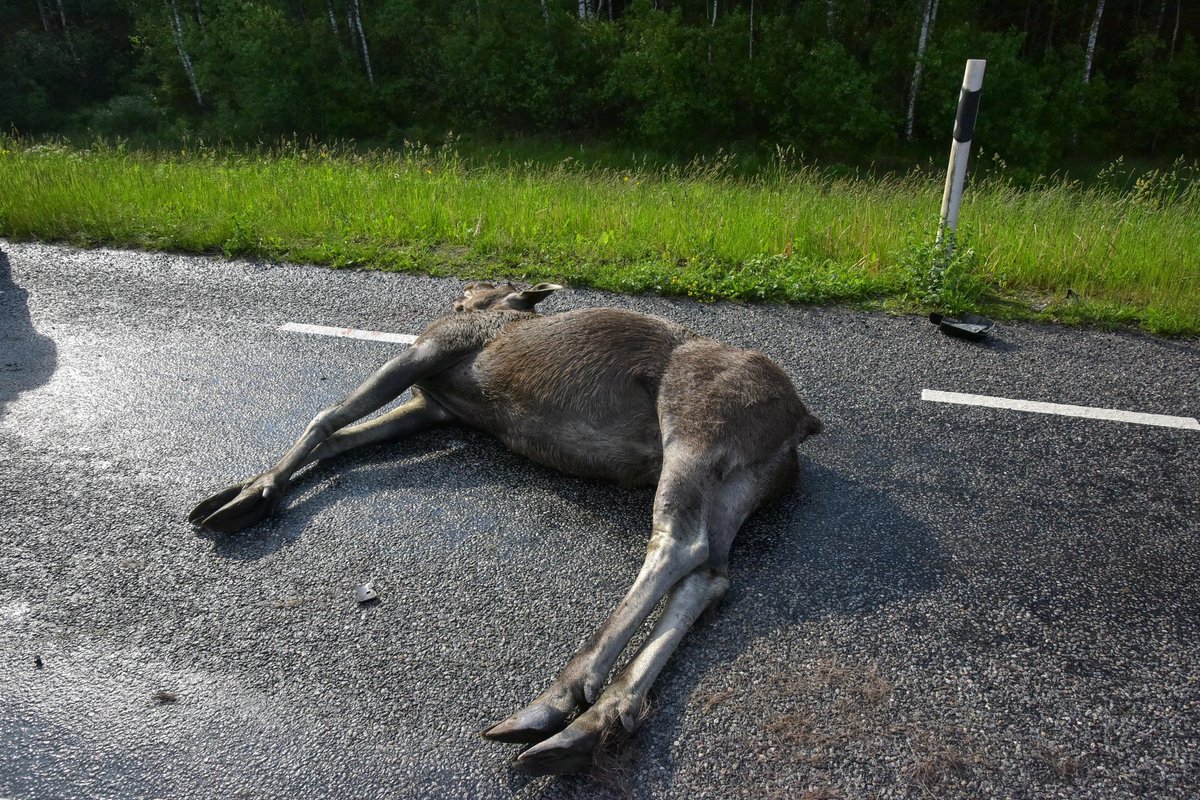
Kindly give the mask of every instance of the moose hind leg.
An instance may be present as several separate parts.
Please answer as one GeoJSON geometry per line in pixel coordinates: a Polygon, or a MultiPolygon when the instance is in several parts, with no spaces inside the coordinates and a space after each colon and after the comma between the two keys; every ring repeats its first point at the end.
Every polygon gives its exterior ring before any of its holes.
{"type": "Polygon", "coordinates": [[[648,637],[625,668],[594,704],[562,732],[525,750],[518,756],[517,764],[533,774],[561,774],[584,771],[592,765],[595,751],[609,731],[615,731],[618,725],[630,733],[638,726],[642,712],[646,707],[650,687],[685,634],[703,611],[722,597],[728,586],[727,577],[703,566],[687,576],[671,591],[663,610],[648,637]]]}
{"type": "Polygon", "coordinates": [[[564,773],[585,770],[591,765],[595,751],[609,733],[623,729],[630,733],[638,727],[652,685],[687,632],[701,614],[723,597],[729,585],[727,575],[728,554],[733,540],[746,519],[761,503],[778,493],[780,486],[794,478],[795,454],[790,447],[782,448],[763,462],[734,471],[719,487],[711,513],[709,560],[684,578],[671,592],[653,628],[634,656],[593,705],[561,732],[524,751],[518,758],[518,765],[536,774],[564,773]]]}
{"type": "Polygon", "coordinates": [[[654,608],[676,583],[709,560],[708,517],[718,472],[709,460],[701,462],[690,454],[678,451],[666,454],[655,503],[652,531],[643,565],[630,589],[609,617],[576,653],[550,687],[526,707],[483,732],[483,736],[492,740],[527,743],[540,741],[562,730],[571,714],[578,708],[596,702],[616,660],[654,608]]]}

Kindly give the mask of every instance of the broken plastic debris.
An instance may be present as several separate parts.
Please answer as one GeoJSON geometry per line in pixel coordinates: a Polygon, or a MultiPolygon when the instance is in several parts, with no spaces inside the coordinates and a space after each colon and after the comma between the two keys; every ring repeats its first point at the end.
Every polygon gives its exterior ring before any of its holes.
{"type": "Polygon", "coordinates": [[[356,589],[356,599],[359,604],[363,604],[378,599],[378,595],[371,582],[360,584],[356,589]]]}
{"type": "Polygon", "coordinates": [[[977,341],[983,340],[995,325],[994,320],[972,313],[963,313],[957,320],[935,312],[929,315],[929,321],[933,324],[938,325],[941,331],[949,335],[977,341]]]}

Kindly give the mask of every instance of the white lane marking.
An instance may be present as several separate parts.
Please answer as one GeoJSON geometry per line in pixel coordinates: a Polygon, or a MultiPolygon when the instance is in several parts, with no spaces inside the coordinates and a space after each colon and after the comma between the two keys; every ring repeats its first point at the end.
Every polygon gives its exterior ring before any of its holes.
{"type": "Polygon", "coordinates": [[[405,344],[412,344],[418,338],[414,335],[323,326],[292,322],[288,322],[280,326],[280,330],[302,333],[396,343],[405,344]]]}
{"type": "Polygon", "coordinates": [[[1118,421],[1138,424],[1171,427],[1192,430],[1200,430],[1200,423],[1194,418],[1126,411],[1121,410],[1033,401],[923,389],[921,399],[927,401],[1007,409],[1037,413],[1118,421]]]}

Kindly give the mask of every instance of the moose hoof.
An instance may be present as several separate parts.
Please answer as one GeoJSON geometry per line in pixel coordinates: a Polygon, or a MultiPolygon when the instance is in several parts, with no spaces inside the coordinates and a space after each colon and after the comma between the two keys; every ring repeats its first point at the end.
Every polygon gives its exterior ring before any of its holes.
{"type": "Polygon", "coordinates": [[[533,743],[540,742],[557,733],[565,727],[568,712],[557,709],[545,704],[535,702],[481,733],[484,738],[494,741],[516,743],[533,743]]]}
{"type": "Polygon", "coordinates": [[[599,734],[584,730],[568,728],[558,734],[521,752],[516,759],[516,765],[533,775],[558,775],[585,772],[591,769],[594,763],[594,751],[601,738],[599,734]]]}
{"type": "Polygon", "coordinates": [[[197,505],[188,516],[189,522],[222,533],[231,533],[245,529],[274,514],[282,497],[282,489],[272,484],[253,480],[226,488],[197,505]]]}

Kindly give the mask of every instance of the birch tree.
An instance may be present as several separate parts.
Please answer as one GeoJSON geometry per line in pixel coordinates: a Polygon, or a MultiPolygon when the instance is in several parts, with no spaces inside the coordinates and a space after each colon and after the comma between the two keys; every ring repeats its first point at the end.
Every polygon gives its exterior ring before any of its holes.
{"type": "Polygon", "coordinates": [[[907,141],[912,141],[915,117],[915,106],[923,71],[925,53],[930,35],[935,22],[938,4],[938,0],[924,0],[924,12],[919,36],[917,54],[910,89],[905,128],[905,137],[907,141]]]}
{"type": "Polygon", "coordinates": [[[64,38],[69,52],[73,61],[79,63],[79,56],[74,46],[72,36],[68,26],[64,8],[62,0],[57,0],[57,5],[64,38]]]}
{"type": "Polygon", "coordinates": [[[1177,39],[1179,34],[1181,11],[1181,0],[1176,0],[1176,11],[1174,28],[1171,40],[1169,52],[1169,57],[1173,59],[1175,52],[1177,39]]]}
{"type": "Polygon", "coordinates": [[[1082,80],[1085,87],[1089,84],[1093,65],[1094,54],[1097,41],[1099,28],[1105,4],[1105,0],[1098,0],[1095,12],[1089,34],[1085,58],[1084,70],[1082,80]]]}
{"type": "Polygon", "coordinates": [[[35,0],[35,4],[37,8],[39,16],[45,32],[50,34],[50,26],[46,12],[46,11],[41,0],[35,0]]]}
{"type": "Polygon", "coordinates": [[[327,0],[327,6],[328,16],[332,32],[339,46],[341,45],[339,28],[333,6],[332,0],[327,0]]]}
{"type": "Polygon", "coordinates": [[[166,0],[168,10],[170,14],[176,43],[181,62],[198,105],[203,107],[203,98],[196,77],[192,62],[185,45],[181,20],[175,0],[166,0]]]}
{"type": "Polygon", "coordinates": [[[836,0],[826,0],[826,13],[827,31],[831,38],[834,34],[837,13],[836,0]]]}
{"type": "Polygon", "coordinates": [[[707,47],[707,61],[710,66],[713,62],[713,48],[711,31],[715,31],[715,27],[718,13],[718,0],[712,0],[712,8],[710,24],[710,34],[707,47]]]}
{"type": "Polygon", "coordinates": [[[1047,34],[1044,48],[1044,52],[1049,53],[1053,47],[1053,40],[1055,29],[1055,23],[1057,18],[1058,0],[1054,0],[1051,4],[1047,34]]]}
{"type": "Polygon", "coordinates": [[[351,0],[349,5],[352,15],[352,24],[354,32],[356,32],[360,46],[365,69],[370,84],[373,88],[375,83],[368,45],[363,28],[359,0],[351,0]]]}
{"type": "Polygon", "coordinates": [[[749,17],[749,47],[748,56],[749,60],[753,60],[754,54],[754,22],[755,0],[750,0],[749,17]]]}

